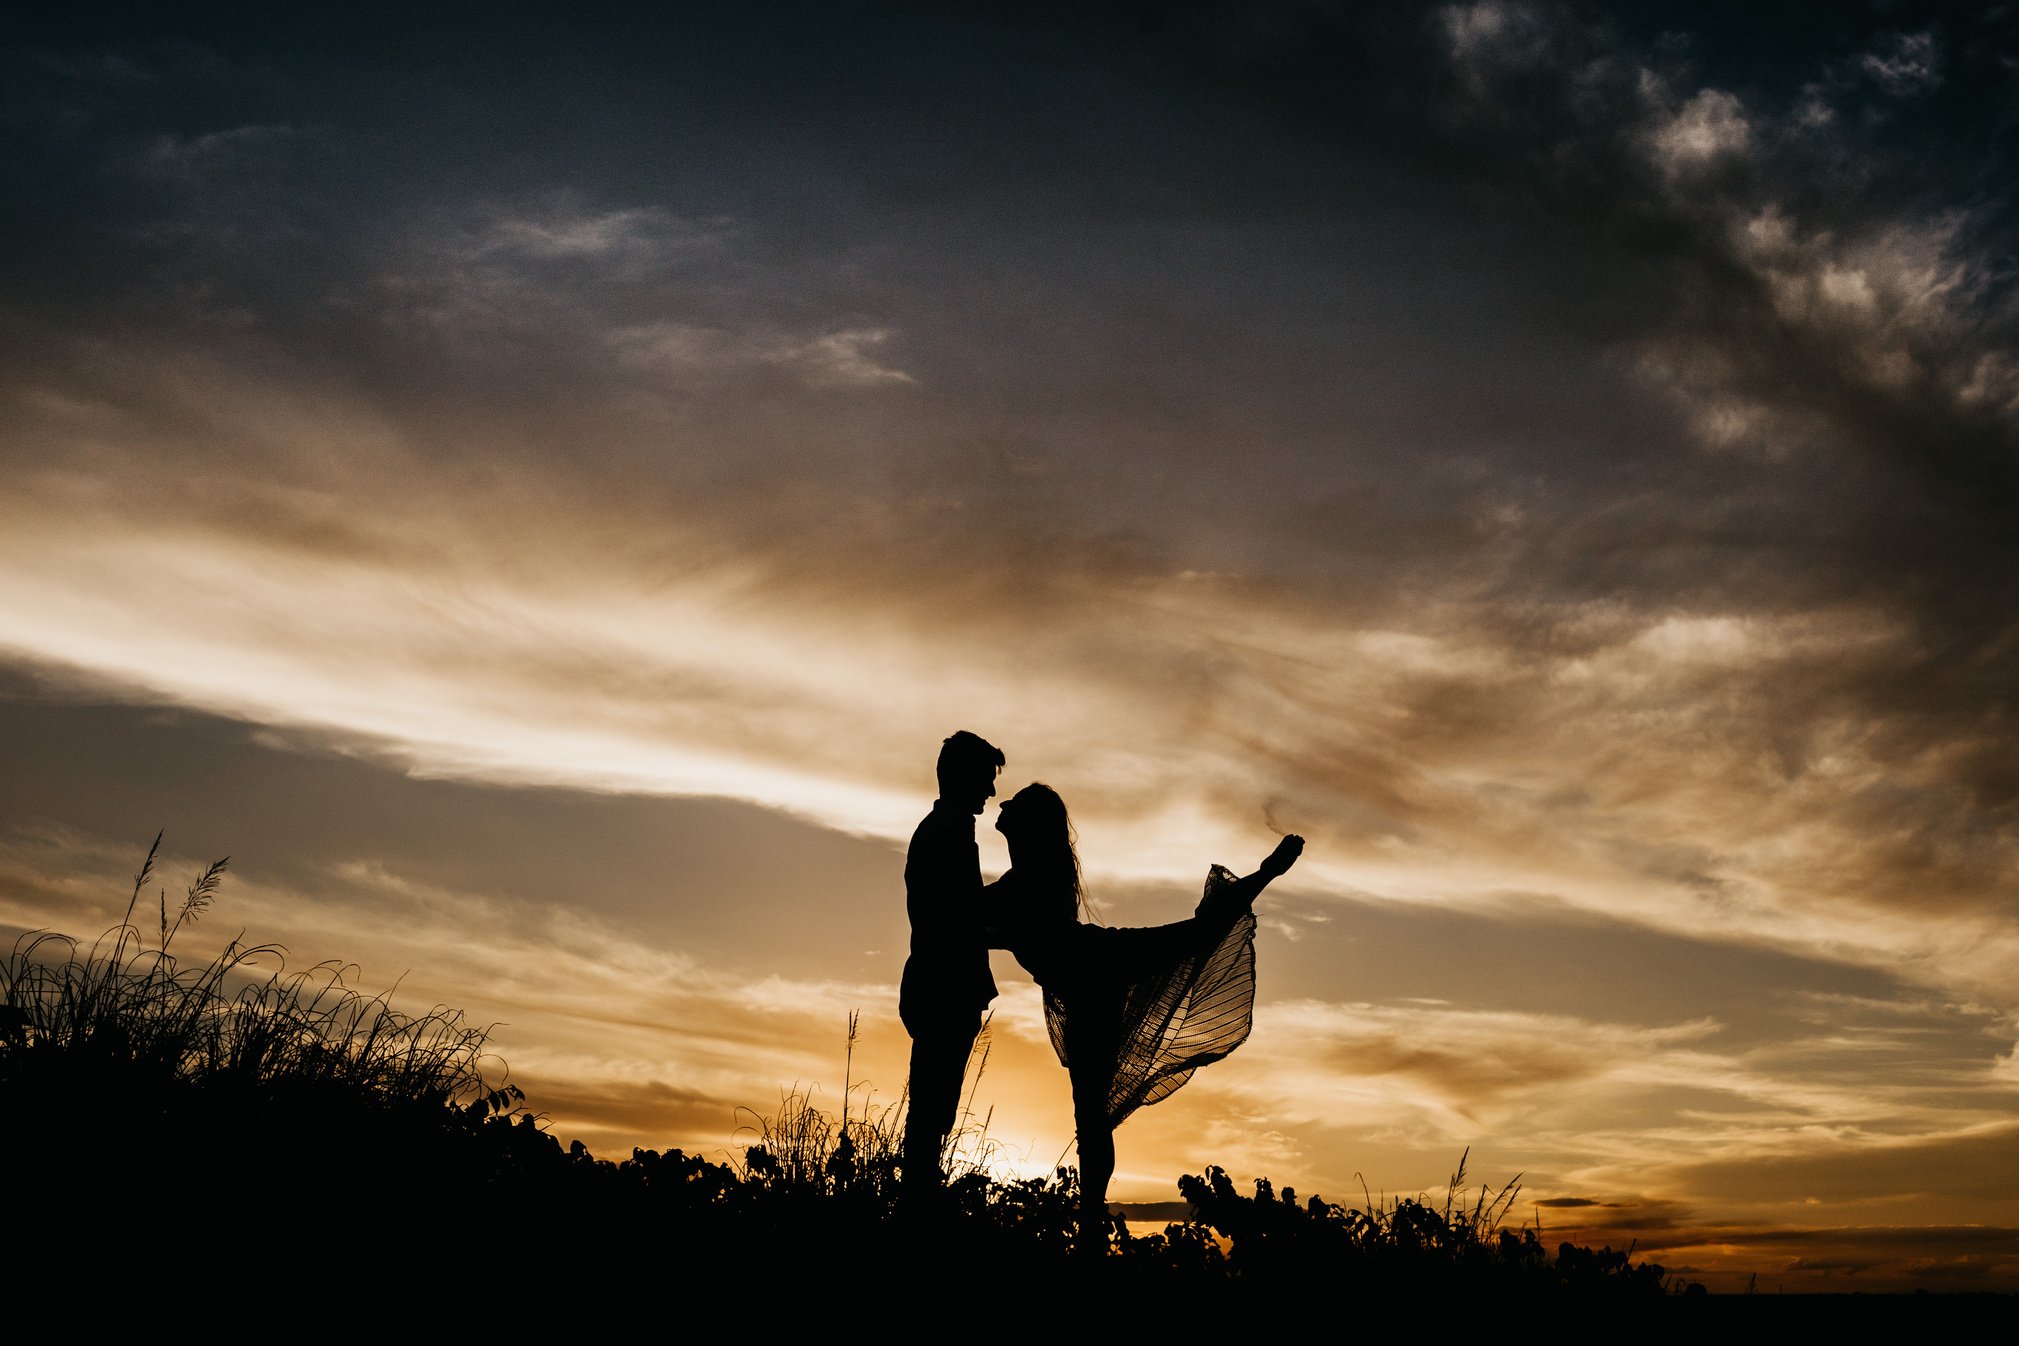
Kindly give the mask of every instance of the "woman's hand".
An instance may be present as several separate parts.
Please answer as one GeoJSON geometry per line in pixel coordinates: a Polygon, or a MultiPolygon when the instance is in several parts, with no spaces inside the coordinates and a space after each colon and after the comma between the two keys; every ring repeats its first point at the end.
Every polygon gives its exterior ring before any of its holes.
{"type": "Polygon", "coordinates": [[[1290,834],[1283,837],[1273,851],[1259,866],[1258,873],[1271,880],[1288,871],[1302,853],[1305,841],[1301,836],[1290,834]]]}

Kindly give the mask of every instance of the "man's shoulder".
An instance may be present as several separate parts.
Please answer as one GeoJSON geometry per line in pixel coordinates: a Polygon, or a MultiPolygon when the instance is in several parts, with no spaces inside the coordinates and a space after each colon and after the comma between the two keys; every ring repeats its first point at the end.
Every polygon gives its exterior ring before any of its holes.
{"type": "Polygon", "coordinates": [[[936,885],[949,881],[956,875],[965,875],[972,871],[978,879],[978,850],[971,816],[937,807],[918,824],[906,853],[905,876],[908,884],[921,883],[936,885]]]}
{"type": "Polygon", "coordinates": [[[972,842],[974,838],[974,816],[936,803],[934,807],[918,824],[912,836],[912,845],[936,844],[954,840],[972,842]]]}

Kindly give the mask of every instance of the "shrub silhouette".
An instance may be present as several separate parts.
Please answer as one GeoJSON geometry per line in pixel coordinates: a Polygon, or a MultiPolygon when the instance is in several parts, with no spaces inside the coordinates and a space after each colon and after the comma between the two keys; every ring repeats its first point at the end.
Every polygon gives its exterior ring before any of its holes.
{"type": "Polygon", "coordinates": [[[1230,1241],[1228,1274],[1259,1288],[1339,1276],[1406,1292],[1457,1290],[1518,1294],[1574,1292],[1580,1296],[1658,1296],[1668,1289],[1665,1268],[1607,1249],[1596,1253],[1565,1243],[1551,1260],[1534,1229],[1507,1230],[1498,1228],[1519,1190],[1518,1177],[1494,1193],[1483,1187],[1471,1209],[1451,1204],[1465,1184],[1467,1151],[1451,1178],[1441,1210],[1417,1198],[1396,1198],[1384,1206],[1369,1199],[1364,1209],[1345,1208],[1314,1196],[1300,1205],[1292,1188],[1277,1194],[1267,1178],[1258,1180],[1253,1198],[1240,1196],[1224,1170],[1211,1166],[1203,1177],[1187,1175],[1178,1182],[1196,1221],[1230,1241]]]}

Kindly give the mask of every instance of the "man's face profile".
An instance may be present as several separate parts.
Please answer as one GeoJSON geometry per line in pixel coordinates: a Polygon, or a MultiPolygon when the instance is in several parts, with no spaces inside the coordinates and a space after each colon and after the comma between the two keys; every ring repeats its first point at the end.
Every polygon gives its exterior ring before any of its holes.
{"type": "Polygon", "coordinates": [[[996,792],[995,782],[999,769],[990,764],[974,762],[964,769],[959,786],[961,797],[977,815],[981,813],[989,799],[993,798],[996,792]]]}
{"type": "Polygon", "coordinates": [[[967,731],[961,731],[945,741],[936,764],[941,802],[979,814],[996,792],[995,781],[1003,762],[1003,756],[999,749],[967,731]]]}
{"type": "Polygon", "coordinates": [[[970,760],[961,764],[956,770],[945,773],[942,780],[942,792],[947,801],[966,808],[978,815],[995,793],[994,781],[997,770],[992,764],[970,760]]]}

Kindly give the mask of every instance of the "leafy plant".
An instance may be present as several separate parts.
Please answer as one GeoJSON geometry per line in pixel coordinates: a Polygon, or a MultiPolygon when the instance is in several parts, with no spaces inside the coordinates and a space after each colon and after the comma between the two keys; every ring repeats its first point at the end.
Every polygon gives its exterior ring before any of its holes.
{"type": "Polygon", "coordinates": [[[1519,1174],[1496,1191],[1484,1185],[1469,1208],[1463,1203],[1468,1149],[1449,1181],[1441,1207],[1418,1197],[1400,1197],[1348,1209],[1313,1196],[1301,1205],[1293,1188],[1277,1194],[1267,1178],[1258,1179],[1253,1198],[1241,1196],[1222,1168],[1179,1179],[1180,1190],[1193,1207],[1193,1218],[1229,1241],[1229,1274],[1260,1285],[1325,1277],[1355,1278],[1392,1289],[1433,1290],[1458,1286],[1525,1293],[1575,1291],[1581,1294],[1660,1294],[1668,1287],[1664,1268],[1606,1249],[1596,1253],[1564,1243],[1551,1258],[1533,1227],[1510,1230],[1501,1227],[1519,1192],[1519,1174]]]}

